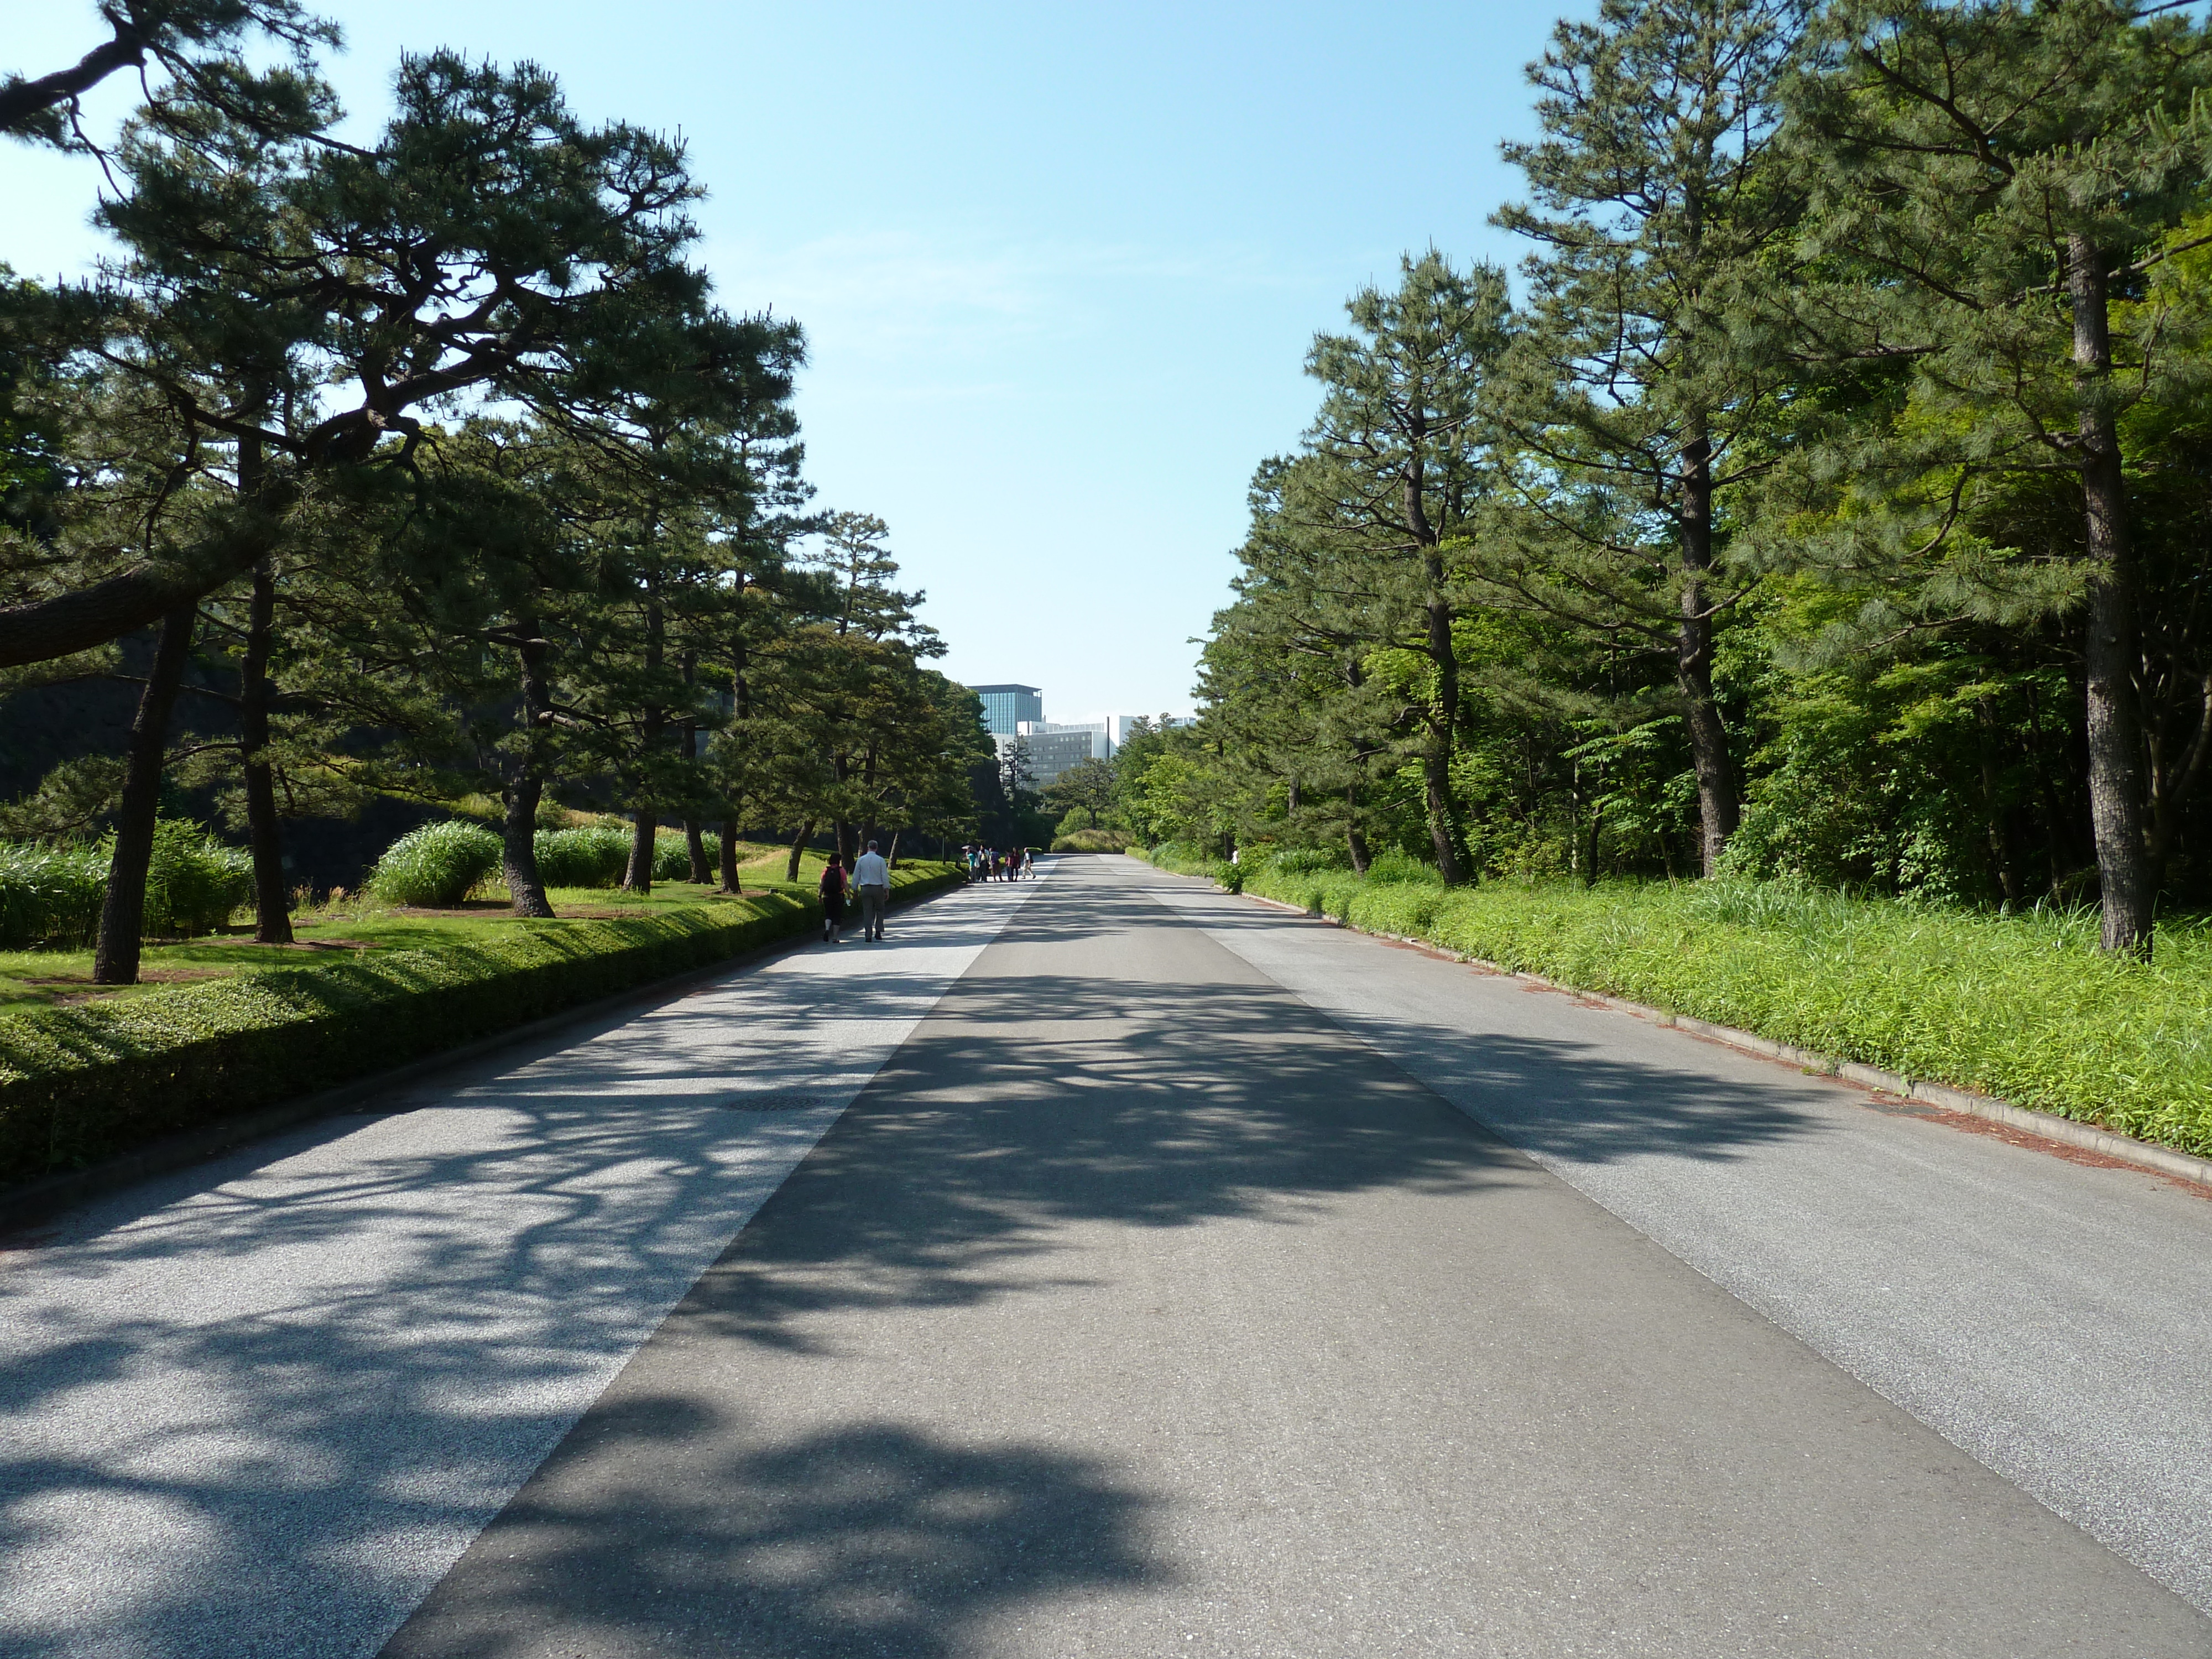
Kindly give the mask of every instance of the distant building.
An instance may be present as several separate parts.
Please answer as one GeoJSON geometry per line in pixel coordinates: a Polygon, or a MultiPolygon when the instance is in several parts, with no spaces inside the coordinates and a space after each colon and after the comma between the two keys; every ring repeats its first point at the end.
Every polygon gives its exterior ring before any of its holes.
{"type": "Polygon", "coordinates": [[[971,687],[982,702],[987,729],[996,737],[1016,736],[1024,722],[1042,722],[1044,717],[1040,688],[1018,684],[1000,684],[971,687]]]}
{"type": "Polygon", "coordinates": [[[1058,780],[1060,775],[1087,759],[1111,759],[1113,747],[1107,720],[1072,725],[1038,721],[1023,721],[1017,733],[994,737],[1002,760],[1018,743],[1027,747],[1031,787],[1042,790],[1058,780]]]}

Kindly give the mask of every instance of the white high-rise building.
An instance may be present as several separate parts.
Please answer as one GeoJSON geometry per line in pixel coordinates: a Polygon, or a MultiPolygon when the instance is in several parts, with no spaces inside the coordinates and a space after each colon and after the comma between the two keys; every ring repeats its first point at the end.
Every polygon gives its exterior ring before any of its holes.
{"type": "Polygon", "coordinates": [[[1109,720],[1078,723],[1059,723],[1039,720],[1020,722],[1016,734],[994,738],[1002,758],[1018,742],[1027,747],[1032,786],[1041,790],[1057,780],[1061,774],[1088,759],[1109,760],[1115,750],[1109,720]]]}

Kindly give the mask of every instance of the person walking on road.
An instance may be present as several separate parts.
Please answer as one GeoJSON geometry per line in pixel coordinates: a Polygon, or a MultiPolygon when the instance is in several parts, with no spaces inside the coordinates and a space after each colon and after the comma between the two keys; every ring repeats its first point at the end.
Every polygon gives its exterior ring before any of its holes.
{"type": "Polygon", "coordinates": [[[823,908],[824,943],[839,944],[845,912],[848,887],[847,878],[840,854],[832,852],[824,867],[818,888],[823,908]]]}
{"type": "Polygon", "coordinates": [[[879,942],[883,939],[883,917],[889,894],[889,865],[878,850],[878,842],[871,840],[855,863],[854,879],[859,896],[865,941],[879,942]]]}

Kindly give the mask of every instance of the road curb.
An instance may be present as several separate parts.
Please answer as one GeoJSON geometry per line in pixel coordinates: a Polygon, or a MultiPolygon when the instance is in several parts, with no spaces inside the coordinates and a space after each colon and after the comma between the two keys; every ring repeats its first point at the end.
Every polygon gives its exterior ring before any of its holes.
{"type": "MultiPolygon", "coordinates": [[[[301,1125],[343,1113],[349,1108],[405,1086],[425,1076],[635,1006],[656,1006],[702,981],[757,966],[768,959],[808,947],[816,941],[811,927],[791,936],[459,1044],[310,1096],[169,1135],[83,1170],[65,1171],[0,1193],[0,1236],[36,1224],[94,1198],[204,1161],[301,1125]]],[[[931,891],[896,908],[907,909],[965,889],[963,883],[931,891]]]]}
{"type": "Polygon", "coordinates": [[[1798,1067],[1948,1111],[1967,1115],[2212,1190],[2212,1161],[2047,1112],[2019,1106],[1994,1097],[1810,1051],[1742,1030],[1564,983],[1441,947],[1432,941],[1370,929],[1258,895],[1236,894],[1250,902],[1408,946],[1598,1005],[1798,1067]]]}

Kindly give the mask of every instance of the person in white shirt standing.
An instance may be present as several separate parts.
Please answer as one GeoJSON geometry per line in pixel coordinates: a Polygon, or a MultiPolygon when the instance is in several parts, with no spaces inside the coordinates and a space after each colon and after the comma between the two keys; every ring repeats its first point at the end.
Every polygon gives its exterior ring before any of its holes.
{"type": "Polygon", "coordinates": [[[866,850],[854,863],[854,882],[860,898],[865,939],[880,941],[883,938],[883,916],[889,893],[889,866],[878,851],[878,842],[870,841],[866,850]]]}

